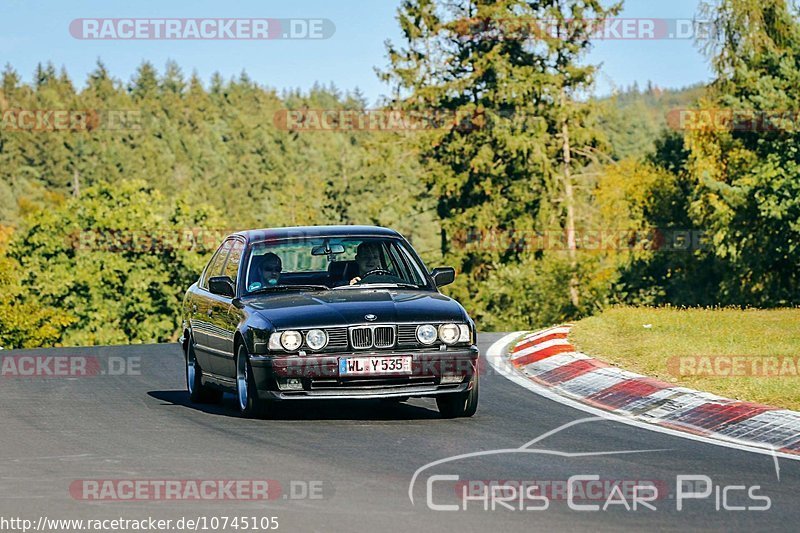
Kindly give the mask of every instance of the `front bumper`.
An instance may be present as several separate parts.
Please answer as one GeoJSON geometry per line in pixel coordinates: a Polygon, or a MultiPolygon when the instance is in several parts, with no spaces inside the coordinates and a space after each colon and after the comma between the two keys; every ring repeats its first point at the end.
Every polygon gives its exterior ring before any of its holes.
{"type": "Polygon", "coordinates": [[[307,356],[250,357],[251,368],[260,399],[269,400],[336,399],[358,399],[412,397],[427,397],[469,390],[473,385],[476,374],[479,354],[476,346],[444,351],[429,351],[421,352],[396,350],[361,353],[343,353],[307,356]],[[401,356],[412,356],[411,374],[384,374],[372,376],[342,377],[339,373],[339,358],[401,356]],[[299,380],[303,390],[288,390],[286,384],[287,379],[299,380]]]}

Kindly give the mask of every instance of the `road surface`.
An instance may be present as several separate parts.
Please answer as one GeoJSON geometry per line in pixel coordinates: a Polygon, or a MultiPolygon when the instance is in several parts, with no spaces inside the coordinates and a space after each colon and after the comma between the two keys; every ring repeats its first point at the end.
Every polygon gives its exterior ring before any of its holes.
{"type": "MultiPolygon", "coordinates": [[[[211,531],[218,520],[235,517],[277,517],[278,531],[440,531],[495,532],[554,530],[616,531],[621,529],[702,530],[797,530],[800,519],[800,462],[767,456],[729,449],[602,420],[572,425],[519,451],[520,447],[550,431],[590,416],[527,391],[484,365],[479,411],[472,419],[442,420],[432,400],[415,400],[397,406],[376,401],[284,404],[271,420],[247,420],[237,416],[234,397],[227,394],[222,405],[197,406],[187,403],[182,355],[177,344],[3,352],[2,356],[15,358],[0,381],[0,519],[27,519],[38,526],[40,519],[117,519],[205,520],[197,529],[211,531]],[[201,481],[269,480],[271,500],[226,499],[209,500],[167,498],[158,483],[181,481],[181,490],[201,481]],[[57,363],[41,358],[67,356],[105,373],[89,377],[14,377],[25,358],[38,360],[44,375],[57,363]],[[513,500],[518,491],[508,488],[492,497],[491,480],[538,485],[544,491],[513,500]],[[563,489],[572,476],[599,476],[599,482],[574,480],[573,506],[563,489]],[[134,501],[124,489],[135,482],[151,491],[134,501]],[[695,476],[694,485],[684,484],[679,512],[677,476],[695,476]],[[599,510],[573,508],[598,504],[599,510]],[[464,483],[472,489],[464,501],[464,483]],[[635,495],[640,497],[636,510],[632,508],[635,495]],[[424,469],[429,462],[447,461],[424,469]],[[707,491],[708,497],[689,498],[707,491]]],[[[483,354],[501,334],[481,334],[478,341],[483,354]]]]}

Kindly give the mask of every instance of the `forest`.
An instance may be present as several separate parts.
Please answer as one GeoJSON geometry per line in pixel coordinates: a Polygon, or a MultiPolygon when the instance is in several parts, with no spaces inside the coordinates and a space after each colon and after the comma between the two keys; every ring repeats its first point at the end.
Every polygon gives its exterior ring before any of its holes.
{"type": "Polygon", "coordinates": [[[161,67],[144,61],[129,81],[116,78],[100,60],[86,80],[74,81],[66,71],[44,61],[27,84],[11,64],[2,71],[0,107],[0,348],[168,342],[178,337],[180,299],[226,233],[249,228],[326,224],[372,224],[396,228],[412,242],[430,268],[449,264],[459,272],[455,284],[444,291],[464,304],[483,332],[525,329],[588,317],[612,305],[677,306],[791,307],[800,304],[800,134],[796,122],[800,101],[800,25],[795,8],[784,0],[720,0],[702,5],[718,32],[701,46],[716,73],[713,83],[681,89],[632,86],[600,99],[591,95],[599,66],[586,63],[592,32],[569,21],[613,17],[621,7],[593,0],[454,2],[407,0],[396,12],[403,40],[386,44],[386,65],[376,65],[377,74],[391,90],[376,109],[358,92],[321,84],[308,91],[275,89],[255,82],[244,71],[238,78],[201,80],[172,61],[161,67]],[[502,37],[492,23],[516,19],[556,20],[556,33],[502,37]]]}

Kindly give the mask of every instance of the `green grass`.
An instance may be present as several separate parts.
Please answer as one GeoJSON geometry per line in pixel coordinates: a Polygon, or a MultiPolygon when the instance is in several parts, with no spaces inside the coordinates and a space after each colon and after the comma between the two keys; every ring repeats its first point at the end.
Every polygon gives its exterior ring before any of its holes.
{"type": "Polygon", "coordinates": [[[785,370],[782,376],[702,376],[680,375],[677,358],[691,356],[748,356],[747,365],[759,357],[757,364],[780,357],[791,357],[796,363],[800,357],[800,309],[755,310],[725,309],[697,309],[616,307],[607,310],[596,316],[579,321],[570,333],[570,339],[578,350],[614,365],[672,383],[713,393],[730,398],[763,403],[774,406],[800,410],[800,369],[796,369],[799,376],[793,376],[791,366],[785,370]],[[668,367],[671,357],[674,366],[668,367]]]}

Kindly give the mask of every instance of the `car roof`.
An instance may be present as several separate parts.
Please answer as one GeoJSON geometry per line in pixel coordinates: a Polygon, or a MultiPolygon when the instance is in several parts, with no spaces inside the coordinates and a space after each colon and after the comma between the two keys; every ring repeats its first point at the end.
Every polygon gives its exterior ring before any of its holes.
{"type": "Polygon", "coordinates": [[[397,231],[387,228],[375,226],[341,225],[330,225],[326,226],[303,226],[259,229],[241,231],[234,234],[244,237],[248,242],[275,239],[285,239],[303,237],[317,238],[322,237],[366,237],[370,236],[385,237],[402,237],[397,231]]]}

